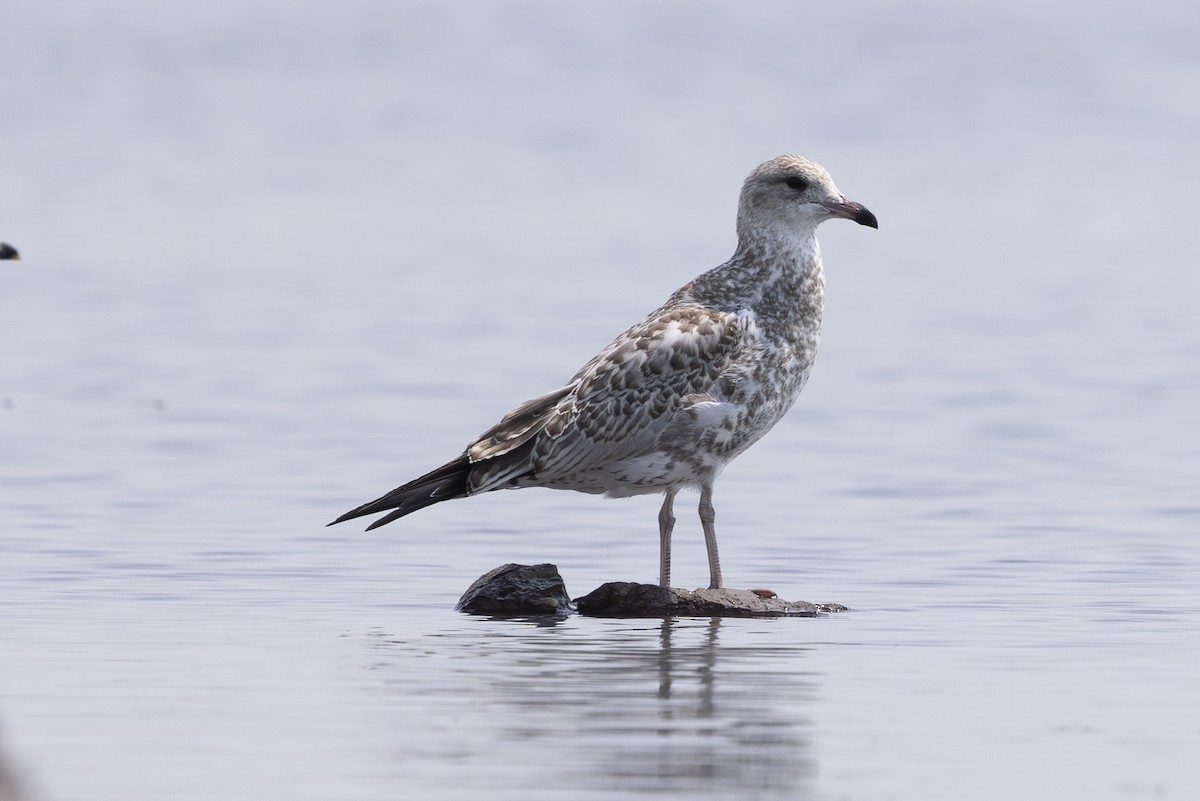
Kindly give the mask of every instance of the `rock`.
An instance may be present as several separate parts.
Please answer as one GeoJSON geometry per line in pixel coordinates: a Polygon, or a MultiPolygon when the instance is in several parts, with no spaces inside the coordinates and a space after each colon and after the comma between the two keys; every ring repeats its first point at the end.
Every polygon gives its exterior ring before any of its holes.
{"type": "Polygon", "coordinates": [[[575,599],[576,609],[583,615],[614,617],[658,617],[671,615],[675,600],[673,591],[655,584],[646,584],[630,582],[607,582],[583,597],[575,599]]]}
{"type": "Polygon", "coordinates": [[[573,602],[580,614],[605,617],[725,616],[732,617],[767,617],[790,616],[813,617],[834,612],[847,611],[847,607],[836,604],[814,604],[802,601],[790,602],[780,599],[768,590],[700,589],[693,591],[681,589],[667,589],[657,585],[626,582],[609,582],[573,602]]]}
{"type": "Polygon", "coordinates": [[[563,615],[570,614],[573,609],[562,578],[555,565],[549,563],[530,566],[510,563],[496,568],[478,578],[459,599],[456,609],[467,613],[501,615],[539,615],[548,614],[563,615]]]}
{"type": "Polygon", "coordinates": [[[461,597],[456,607],[459,611],[477,614],[525,616],[532,615],[569,615],[577,608],[582,615],[626,618],[688,616],[769,617],[790,616],[811,617],[848,610],[842,605],[784,601],[768,589],[737,590],[733,589],[666,589],[658,585],[629,582],[609,582],[575,601],[573,606],[556,566],[552,564],[522,565],[510,563],[493,569],[476,580],[461,597]]]}

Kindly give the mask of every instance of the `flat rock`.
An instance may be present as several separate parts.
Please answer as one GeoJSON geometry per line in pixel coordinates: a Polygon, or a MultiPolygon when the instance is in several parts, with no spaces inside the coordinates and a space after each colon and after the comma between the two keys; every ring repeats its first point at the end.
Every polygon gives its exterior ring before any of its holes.
{"type": "Polygon", "coordinates": [[[495,568],[479,578],[463,593],[455,609],[468,613],[498,615],[567,615],[573,610],[563,580],[554,564],[523,565],[511,563],[495,568]]]}
{"type": "Polygon", "coordinates": [[[779,598],[768,590],[710,589],[685,590],[631,582],[609,582],[573,602],[580,614],[603,617],[655,617],[678,616],[779,617],[788,616],[811,617],[849,610],[838,604],[817,604],[801,601],[790,602],[779,598]]]}

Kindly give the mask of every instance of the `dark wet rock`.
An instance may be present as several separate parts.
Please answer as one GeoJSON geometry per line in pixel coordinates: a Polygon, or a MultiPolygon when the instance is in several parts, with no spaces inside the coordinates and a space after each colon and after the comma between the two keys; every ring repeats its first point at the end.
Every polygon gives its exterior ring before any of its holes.
{"type": "Polygon", "coordinates": [[[689,590],[664,588],[657,585],[626,582],[609,582],[573,602],[580,614],[604,617],[724,616],[731,617],[773,617],[790,616],[813,617],[834,612],[847,611],[847,607],[836,604],[814,604],[802,601],[787,602],[765,590],[708,589],[689,590]]]}
{"type": "Polygon", "coordinates": [[[561,575],[554,564],[524,565],[510,563],[493,569],[476,580],[461,597],[456,607],[459,611],[478,614],[507,615],[522,615],[569,614],[573,609],[561,575]]]}
{"type": "Polygon", "coordinates": [[[673,591],[654,584],[648,584],[629,582],[607,582],[583,597],[574,600],[576,608],[581,614],[594,616],[633,617],[644,616],[651,617],[672,615],[671,609],[674,603],[673,591]]]}

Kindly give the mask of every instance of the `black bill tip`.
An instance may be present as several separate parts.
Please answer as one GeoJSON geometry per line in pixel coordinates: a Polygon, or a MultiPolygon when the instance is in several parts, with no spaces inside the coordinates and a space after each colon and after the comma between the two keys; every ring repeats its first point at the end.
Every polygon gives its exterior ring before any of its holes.
{"type": "Polygon", "coordinates": [[[867,226],[878,230],[879,227],[877,218],[871,211],[860,205],[852,217],[853,221],[861,225],[867,226]]]}

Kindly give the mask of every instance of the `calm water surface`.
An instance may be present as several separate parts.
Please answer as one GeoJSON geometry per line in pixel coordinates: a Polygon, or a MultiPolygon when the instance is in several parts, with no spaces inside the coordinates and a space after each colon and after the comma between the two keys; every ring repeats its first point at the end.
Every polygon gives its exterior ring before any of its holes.
{"type": "MultiPolygon", "coordinates": [[[[527,2],[447,10],[436,4],[214,2],[198,8],[130,1],[18,6],[0,33],[0,234],[25,256],[0,274],[0,800],[426,798],[1061,799],[1200,797],[1200,369],[1200,274],[1195,265],[1200,14],[1188,3],[971,9],[945,2],[820,9],[775,3],[727,10],[627,3],[587,11],[527,2]],[[503,562],[556,562],[576,595],[607,581],[655,579],[657,498],[616,501],[530,489],[442,505],[370,534],[324,522],[448,458],[513,405],[558,385],[619,330],[730,253],[737,186],[755,163],[792,150],[821,160],[847,194],[879,214],[880,232],[834,222],[821,229],[830,286],[824,344],[814,376],[792,415],[724,474],[716,496],[726,581],[856,610],[818,620],[491,620],[454,614],[454,600],[477,575],[503,562]]],[[[707,581],[701,534],[693,514],[679,514],[674,578],[684,587],[707,581]]]]}

